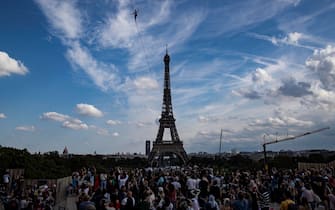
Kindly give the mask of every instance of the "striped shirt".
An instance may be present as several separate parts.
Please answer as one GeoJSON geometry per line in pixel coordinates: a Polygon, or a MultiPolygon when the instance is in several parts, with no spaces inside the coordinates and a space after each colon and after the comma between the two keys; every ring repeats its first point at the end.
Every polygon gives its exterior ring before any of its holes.
{"type": "Polygon", "coordinates": [[[259,207],[262,208],[270,207],[270,194],[267,190],[266,192],[260,193],[259,196],[259,207]]]}

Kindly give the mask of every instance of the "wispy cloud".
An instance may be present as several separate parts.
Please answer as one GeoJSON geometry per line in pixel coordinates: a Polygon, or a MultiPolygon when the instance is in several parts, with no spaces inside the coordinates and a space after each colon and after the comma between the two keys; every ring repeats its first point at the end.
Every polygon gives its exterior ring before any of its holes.
{"type": "Polygon", "coordinates": [[[87,48],[83,47],[81,43],[84,39],[85,26],[83,25],[84,19],[83,21],[84,16],[78,6],[76,1],[67,1],[37,0],[36,1],[47,18],[53,30],[56,31],[56,35],[61,39],[64,45],[68,48],[66,53],[67,57],[74,67],[81,69],[86,73],[88,77],[92,79],[95,85],[105,91],[109,89],[116,88],[116,84],[118,83],[118,79],[115,73],[116,67],[112,64],[106,64],[93,57],[91,53],[87,48]]]}
{"type": "Polygon", "coordinates": [[[28,73],[28,69],[21,61],[10,57],[6,52],[0,51],[0,77],[6,76],[10,76],[11,74],[15,74],[24,75],[28,73]]]}
{"type": "Polygon", "coordinates": [[[0,119],[4,119],[8,117],[3,113],[0,113],[0,119]]]}
{"type": "Polygon", "coordinates": [[[249,33],[249,35],[255,38],[271,42],[273,44],[278,46],[281,45],[287,45],[305,48],[306,49],[313,50],[317,49],[316,45],[317,46],[319,41],[316,40],[310,36],[297,32],[291,32],[286,35],[282,37],[271,36],[253,33],[249,33]],[[314,45],[310,45],[304,44],[302,43],[308,41],[310,44],[314,42],[314,45]]]}
{"type": "Polygon", "coordinates": [[[123,123],[122,122],[118,120],[107,120],[106,123],[107,124],[111,126],[119,125],[123,123]]]}
{"type": "MultiPolygon", "coordinates": [[[[206,29],[211,31],[210,36],[217,36],[221,35],[225,33],[235,33],[241,31],[245,31],[249,27],[254,26],[272,18],[276,16],[282,12],[286,8],[295,6],[301,1],[282,1],[278,0],[274,1],[252,0],[246,0],[248,1],[243,1],[231,3],[221,7],[213,8],[212,9],[210,18],[204,23],[206,25],[206,29]],[[236,11],[238,11],[238,14],[244,14],[242,15],[236,15],[236,11]],[[217,18],[218,15],[222,18],[217,18]]],[[[214,7],[218,5],[213,4],[214,7]]]]}
{"type": "Polygon", "coordinates": [[[304,127],[307,126],[311,126],[315,124],[311,121],[298,120],[298,119],[291,117],[285,116],[281,116],[279,117],[271,117],[265,120],[257,120],[252,123],[248,124],[251,126],[273,127],[281,127],[298,126],[304,127]]]}
{"type": "Polygon", "coordinates": [[[155,79],[148,77],[138,77],[140,78],[136,78],[133,83],[137,89],[157,89],[159,87],[158,83],[155,79]]]}
{"type": "Polygon", "coordinates": [[[81,46],[79,42],[73,42],[69,48],[67,52],[67,56],[69,60],[74,66],[78,67],[84,71],[93,81],[95,85],[96,85],[104,91],[115,88],[116,89],[119,82],[119,77],[114,73],[117,71],[116,67],[112,64],[107,64],[98,61],[90,54],[89,50],[81,46]]]}
{"type": "Polygon", "coordinates": [[[64,121],[62,124],[62,127],[67,128],[74,130],[79,130],[84,129],[84,130],[88,129],[88,125],[85,123],[78,119],[76,119],[72,118],[72,119],[64,121]]]}
{"type": "Polygon", "coordinates": [[[55,112],[46,112],[45,114],[44,112],[40,118],[44,120],[51,120],[59,122],[63,122],[71,118],[70,116],[62,114],[55,112]]]}
{"type": "Polygon", "coordinates": [[[109,136],[110,134],[110,133],[107,129],[99,128],[98,128],[96,132],[98,135],[105,136],[109,136]]]}
{"type": "Polygon", "coordinates": [[[82,18],[83,18],[81,13],[76,5],[76,1],[74,0],[67,1],[67,0],[54,1],[52,0],[34,0],[39,5],[45,16],[46,16],[52,27],[59,37],[67,39],[77,39],[81,37],[84,30],[82,23],[82,18]]]}
{"type": "Polygon", "coordinates": [[[166,43],[171,48],[178,48],[191,36],[205,17],[205,15],[200,11],[185,11],[174,18],[178,19],[178,22],[167,22],[171,17],[172,1],[157,2],[147,2],[142,6],[146,8],[146,12],[139,11],[139,16],[136,23],[130,13],[130,5],[123,1],[118,1],[117,13],[113,13],[107,14],[107,21],[100,25],[98,32],[98,42],[105,48],[110,47],[127,50],[130,54],[130,58],[128,63],[128,67],[131,72],[151,71],[152,66],[156,65],[161,59],[158,55],[162,54],[166,43]],[[153,35],[152,30],[158,31],[155,29],[161,27],[162,25],[167,29],[162,31],[157,34],[153,35]]]}
{"type": "Polygon", "coordinates": [[[46,112],[45,114],[44,112],[40,118],[43,120],[50,120],[58,122],[62,122],[62,127],[71,129],[76,130],[84,129],[88,129],[89,126],[85,123],[78,119],[71,117],[67,115],[62,114],[55,112],[46,112]]]}
{"type": "MultiPolygon", "coordinates": [[[[322,5],[321,9],[316,7],[316,8],[310,12],[306,12],[306,10],[305,9],[303,13],[293,13],[289,15],[285,15],[278,19],[279,23],[279,24],[278,28],[282,31],[290,33],[292,29],[294,29],[303,33],[309,34],[311,32],[315,33],[316,32],[323,27],[318,27],[318,21],[314,21],[322,15],[334,9],[335,7],[335,2],[330,2],[332,3],[322,5]]],[[[322,42],[320,43],[324,44],[326,43],[322,42]]]]}
{"type": "Polygon", "coordinates": [[[26,125],[22,125],[24,126],[18,126],[14,129],[18,131],[30,132],[34,132],[36,130],[34,126],[26,125]]]}

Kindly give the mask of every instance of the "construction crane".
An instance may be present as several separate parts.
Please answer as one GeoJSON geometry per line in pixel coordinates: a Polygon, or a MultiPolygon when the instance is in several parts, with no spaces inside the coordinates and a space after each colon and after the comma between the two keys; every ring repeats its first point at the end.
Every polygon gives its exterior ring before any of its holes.
{"type": "Polygon", "coordinates": [[[265,142],[262,144],[263,148],[264,158],[264,167],[266,172],[268,172],[267,158],[266,151],[266,146],[272,144],[273,144],[285,141],[294,140],[294,139],[302,137],[308,135],[320,132],[331,128],[329,127],[325,127],[323,128],[307,132],[294,136],[287,137],[282,139],[278,139],[267,142],[265,142]]]}

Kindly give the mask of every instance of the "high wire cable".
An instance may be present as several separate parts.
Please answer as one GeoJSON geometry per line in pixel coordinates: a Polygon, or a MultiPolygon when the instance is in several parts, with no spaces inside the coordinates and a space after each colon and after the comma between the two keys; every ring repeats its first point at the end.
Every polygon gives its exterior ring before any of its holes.
{"type": "Polygon", "coordinates": [[[149,73],[152,73],[151,68],[151,66],[149,62],[147,50],[146,50],[143,39],[141,35],[137,21],[138,11],[135,6],[134,1],[134,0],[131,1],[131,2],[133,9],[134,13],[132,13],[134,16],[134,20],[137,34],[140,41],[141,46],[144,53],[144,57],[149,73]]]}

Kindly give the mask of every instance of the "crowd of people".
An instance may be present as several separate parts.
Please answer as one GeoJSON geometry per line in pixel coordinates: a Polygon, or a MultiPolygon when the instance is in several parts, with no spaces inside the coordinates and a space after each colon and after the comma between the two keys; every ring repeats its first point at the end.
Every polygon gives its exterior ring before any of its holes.
{"type": "Polygon", "coordinates": [[[24,176],[11,177],[7,170],[3,176],[3,181],[0,187],[0,198],[1,202],[0,205],[2,205],[5,210],[52,210],[55,203],[56,186],[49,186],[44,184],[39,186],[36,184],[33,186],[28,186],[24,184],[24,176]]]}
{"type": "MultiPolygon", "coordinates": [[[[76,205],[78,210],[212,210],[268,210],[272,209],[289,210],[303,209],[308,210],[335,210],[335,172],[333,168],[298,170],[278,170],[274,168],[266,173],[260,170],[243,170],[219,172],[209,168],[200,168],[195,166],[182,168],[177,167],[169,168],[126,169],[117,167],[111,169],[106,173],[98,173],[95,167],[84,168],[72,174],[72,181],[68,186],[65,193],[69,196],[76,197],[77,201],[76,205]]],[[[16,210],[44,210],[53,209],[55,202],[56,186],[41,185],[27,186],[23,184],[23,176],[12,179],[9,173],[5,173],[0,188],[0,197],[5,209],[16,210]]]]}
{"type": "Polygon", "coordinates": [[[270,210],[276,202],[281,210],[292,210],[299,209],[314,210],[318,209],[335,210],[335,200],[334,191],[335,187],[334,170],[330,168],[318,170],[311,169],[307,170],[279,170],[273,169],[269,172],[249,170],[219,173],[210,168],[187,167],[189,168],[133,169],[112,168],[108,173],[98,173],[94,167],[89,167],[73,173],[72,182],[69,186],[67,192],[78,195],[77,206],[78,210],[94,209],[101,210],[133,210],[137,209],[150,210],[231,210],[270,210]]]}

